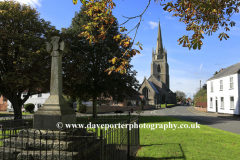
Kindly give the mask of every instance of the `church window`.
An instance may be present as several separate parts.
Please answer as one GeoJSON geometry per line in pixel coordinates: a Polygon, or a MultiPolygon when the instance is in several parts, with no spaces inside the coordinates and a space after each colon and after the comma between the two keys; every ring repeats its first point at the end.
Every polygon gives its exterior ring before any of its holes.
{"type": "Polygon", "coordinates": [[[158,72],[160,72],[160,66],[159,64],[157,68],[158,72]]]}
{"type": "Polygon", "coordinates": [[[148,90],[145,86],[142,92],[143,96],[144,95],[147,100],[148,98],[148,90]]]}

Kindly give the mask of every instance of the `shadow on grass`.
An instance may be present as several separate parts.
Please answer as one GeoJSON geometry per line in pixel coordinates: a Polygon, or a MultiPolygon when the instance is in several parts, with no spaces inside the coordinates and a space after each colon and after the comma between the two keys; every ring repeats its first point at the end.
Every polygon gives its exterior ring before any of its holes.
{"type": "Polygon", "coordinates": [[[177,143],[167,143],[165,144],[159,144],[145,145],[141,145],[141,149],[138,151],[136,157],[133,159],[138,160],[159,160],[176,159],[181,159],[185,160],[186,158],[183,150],[181,144],[177,143]]]}

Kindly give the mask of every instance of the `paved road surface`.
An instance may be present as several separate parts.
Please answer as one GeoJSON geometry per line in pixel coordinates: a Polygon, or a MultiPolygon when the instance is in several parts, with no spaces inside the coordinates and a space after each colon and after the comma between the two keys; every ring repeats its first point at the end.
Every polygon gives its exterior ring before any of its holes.
{"type": "MultiPolygon", "coordinates": [[[[240,134],[240,118],[231,118],[227,116],[222,115],[220,118],[218,114],[210,113],[205,113],[197,111],[196,110],[195,112],[193,108],[189,108],[189,106],[174,106],[176,107],[169,108],[165,108],[150,110],[145,110],[143,114],[140,115],[145,116],[167,116],[176,118],[192,122],[198,122],[199,124],[206,125],[210,127],[216,128],[234,133],[240,134]],[[193,111],[196,113],[191,112],[193,111]],[[221,118],[224,117],[226,118],[221,118]]],[[[111,112],[113,113],[99,114],[97,115],[116,115],[116,113],[111,112]]],[[[86,115],[90,116],[92,114],[79,114],[77,115],[82,115],[86,116],[86,115]]],[[[124,115],[128,114],[128,112],[125,112],[124,115]]],[[[133,114],[136,115],[136,113],[133,114]]]]}
{"type": "MultiPolygon", "coordinates": [[[[176,118],[181,119],[187,121],[193,122],[197,122],[200,124],[219,129],[227,131],[234,133],[240,134],[240,118],[238,119],[232,119],[228,116],[221,115],[223,116],[221,117],[217,117],[220,115],[212,113],[208,113],[198,112],[194,113],[190,111],[189,110],[189,106],[174,106],[176,107],[169,108],[165,108],[153,110],[145,110],[143,114],[141,115],[146,116],[167,116],[176,118]],[[224,117],[226,118],[221,118],[224,117]]],[[[116,113],[108,113],[107,115],[113,115],[116,113]]],[[[107,114],[98,114],[101,115],[105,115],[107,114]]],[[[127,114],[127,112],[126,112],[122,114],[127,114]]],[[[88,114],[86,115],[90,115],[92,114],[88,114]]]]}

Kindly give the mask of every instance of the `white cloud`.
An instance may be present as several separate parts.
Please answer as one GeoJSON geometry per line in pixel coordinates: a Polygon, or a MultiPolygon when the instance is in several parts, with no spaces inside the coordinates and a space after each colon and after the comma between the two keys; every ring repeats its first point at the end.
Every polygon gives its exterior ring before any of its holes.
{"type": "MultiPolygon", "coordinates": [[[[40,7],[42,6],[40,3],[41,0],[14,0],[20,3],[21,4],[26,4],[31,6],[32,7],[36,8],[37,6],[40,7]]],[[[5,0],[0,0],[0,1],[4,1],[5,0]]]]}
{"type": "Polygon", "coordinates": [[[202,62],[199,69],[199,73],[202,68],[202,62]]]}
{"type": "Polygon", "coordinates": [[[147,23],[150,24],[151,29],[153,29],[159,25],[157,24],[159,23],[155,22],[150,21],[150,22],[147,23]]]}

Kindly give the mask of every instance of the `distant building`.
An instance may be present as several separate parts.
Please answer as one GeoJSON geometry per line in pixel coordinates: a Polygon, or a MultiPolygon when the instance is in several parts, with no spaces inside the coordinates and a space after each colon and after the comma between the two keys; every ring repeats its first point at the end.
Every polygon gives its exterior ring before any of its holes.
{"type": "Polygon", "coordinates": [[[7,111],[7,100],[2,94],[0,97],[0,111],[7,111]]]}
{"type": "MultiPolygon", "coordinates": [[[[50,95],[50,93],[39,93],[41,94],[36,94],[29,97],[29,98],[23,105],[24,107],[24,104],[31,103],[33,103],[35,106],[34,111],[35,113],[38,109],[39,108],[42,106],[50,95]]],[[[7,107],[9,111],[13,111],[13,107],[10,101],[8,99],[7,102],[7,107]]],[[[27,94],[27,92],[23,92],[21,96],[22,100],[27,94]]]]}
{"type": "Polygon", "coordinates": [[[221,70],[221,71],[209,79],[207,81],[207,111],[210,112],[226,113],[229,114],[240,115],[240,110],[239,105],[240,105],[239,101],[240,85],[240,63],[238,63],[231,66],[221,70]]]}

